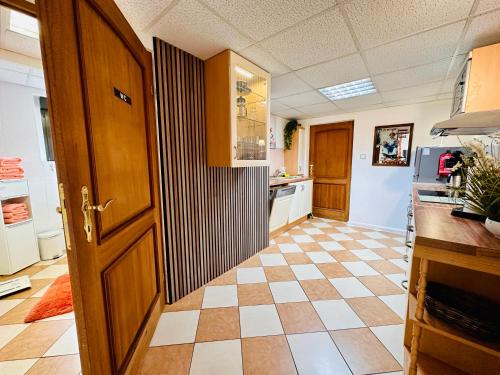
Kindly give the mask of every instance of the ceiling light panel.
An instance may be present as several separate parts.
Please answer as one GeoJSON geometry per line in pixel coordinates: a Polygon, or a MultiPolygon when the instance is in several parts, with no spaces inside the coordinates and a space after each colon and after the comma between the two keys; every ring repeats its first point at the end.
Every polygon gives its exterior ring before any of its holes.
{"type": "Polygon", "coordinates": [[[319,89],[319,91],[329,99],[333,101],[353,97],[375,93],[376,89],[373,83],[369,77],[364,79],[358,80],[319,89]]]}

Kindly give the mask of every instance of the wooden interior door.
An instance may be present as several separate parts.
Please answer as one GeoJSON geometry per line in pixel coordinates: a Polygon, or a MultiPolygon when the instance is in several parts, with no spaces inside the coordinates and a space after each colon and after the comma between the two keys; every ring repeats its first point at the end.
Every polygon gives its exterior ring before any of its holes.
{"type": "Polygon", "coordinates": [[[314,178],[313,199],[313,215],[337,220],[348,221],[349,217],[349,206],[351,171],[353,132],[353,121],[339,123],[313,126],[310,127],[310,157],[311,173],[314,178]]]}
{"type": "Polygon", "coordinates": [[[49,112],[52,120],[59,181],[63,184],[71,249],[68,253],[82,363],[83,374],[111,374],[134,373],[142,352],[151,337],[163,304],[162,232],[159,211],[160,203],[151,55],[143,46],[112,0],[38,0],[43,60],[49,103],[49,112]],[[88,205],[84,205],[84,186],[88,191],[88,205]],[[112,200],[105,210],[94,207],[112,200]],[[85,213],[89,212],[89,222],[84,222],[85,213]]]}

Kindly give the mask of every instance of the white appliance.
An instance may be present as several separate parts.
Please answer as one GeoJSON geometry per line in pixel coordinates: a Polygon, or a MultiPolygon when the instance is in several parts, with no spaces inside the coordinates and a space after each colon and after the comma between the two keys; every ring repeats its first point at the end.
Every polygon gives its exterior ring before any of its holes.
{"type": "Polygon", "coordinates": [[[288,221],[290,210],[293,198],[296,188],[296,186],[287,186],[283,187],[271,188],[274,192],[274,198],[272,202],[271,201],[272,206],[269,220],[270,232],[272,232],[286,225],[288,221]]]}
{"type": "Polygon", "coordinates": [[[63,230],[55,230],[51,231],[42,232],[38,234],[38,240],[40,252],[40,256],[42,260],[49,260],[58,258],[62,256],[66,247],[63,230]]]}
{"type": "Polygon", "coordinates": [[[304,217],[312,213],[313,186],[313,180],[308,180],[295,183],[289,184],[297,187],[296,188],[293,198],[288,220],[288,223],[291,223],[304,217]]]}

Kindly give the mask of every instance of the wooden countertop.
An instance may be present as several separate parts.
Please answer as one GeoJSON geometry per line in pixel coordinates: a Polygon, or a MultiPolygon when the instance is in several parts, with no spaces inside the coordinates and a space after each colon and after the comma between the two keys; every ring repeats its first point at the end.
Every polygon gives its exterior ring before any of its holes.
{"type": "Polygon", "coordinates": [[[490,232],[486,230],[483,223],[469,219],[459,218],[451,215],[451,209],[456,206],[448,204],[421,202],[416,191],[419,189],[432,190],[446,190],[445,186],[441,184],[425,184],[415,183],[413,186],[413,210],[415,221],[415,244],[473,255],[477,255],[500,258],[500,240],[496,239],[490,232]]]}
{"type": "Polygon", "coordinates": [[[298,178],[281,178],[277,179],[273,178],[270,178],[270,184],[271,188],[273,186],[286,185],[290,183],[295,183],[310,180],[314,179],[310,177],[300,177],[298,178]]]}

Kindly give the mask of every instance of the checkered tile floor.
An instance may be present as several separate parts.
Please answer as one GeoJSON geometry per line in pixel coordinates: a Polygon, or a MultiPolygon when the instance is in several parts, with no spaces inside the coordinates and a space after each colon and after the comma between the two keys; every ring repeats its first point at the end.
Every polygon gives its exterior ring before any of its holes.
{"type": "Polygon", "coordinates": [[[24,374],[37,375],[75,375],[80,373],[80,366],[76,331],[73,312],[28,324],[24,324],[24,319],[33,306],[37,303],[54,280],[61,275],[68,273],[67,258],[63,257],[53,261],[42,261],[11,276],[0,276],[0,282],[15,277],[27,275],[31,278],[32,288],[0,300],[0,375],[20,375],[24,374]]]}
{"type": "Polygon", "coordinates": [[[209,375],[258,374],[402,374],[403,350],[403,319],[406,297],[400,285],[407,265],[402,259],[404,251],[404,238],[395,234],[348,226],[344,223],[321,219],[311,219],[275,239],[268,248],[172,305],[166,307],[161,317],[142,366],[141,374],[209,375]]]}

